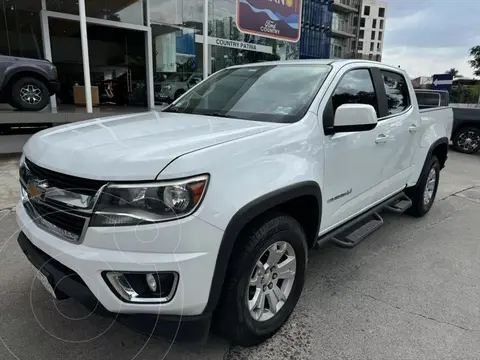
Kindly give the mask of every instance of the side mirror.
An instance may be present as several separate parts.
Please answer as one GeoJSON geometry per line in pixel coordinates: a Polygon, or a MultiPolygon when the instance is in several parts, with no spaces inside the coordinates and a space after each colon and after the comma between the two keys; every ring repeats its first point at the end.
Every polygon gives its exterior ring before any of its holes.
{"type": "Polygon", "coordinates": [[[376,112],[373,106],[364,104],[345,104],[338,107],[335,113],[334,120],[333,132],[337,133],[340,132],[347,132],[368,131],[374,129],[377,125],[377,117],[376,112]]]}

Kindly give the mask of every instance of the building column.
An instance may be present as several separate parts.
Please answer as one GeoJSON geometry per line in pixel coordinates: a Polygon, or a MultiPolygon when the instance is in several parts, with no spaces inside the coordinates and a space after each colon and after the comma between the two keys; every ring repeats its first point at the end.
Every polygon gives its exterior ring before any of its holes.
{"type": "Polygon", "coordinates": [[[209,0],[204,0],[204,4],[203,8],[204,12],[203,27],[203,79],[206,79],[208,77],[209,69],[209,63],[211,62],[211,58],[209,52],[208,35],[208,23],[209,19],[208,12],[209,4],[209,0]]]}
{"type": "Polygon", "coordinates": [[[144,0],[143,4],[144,16],[144,22],[148,29],[145,33],[146,61],[146,79],[147,99],[148,109],[155,109],[154,86],[154,80],[153,57],[153,43],[151,26],[150,15],[150,0],[144,0]]]}
{"type": "MultiPolygon", "coordinates": [[[[42,0],[41,3],[42,9],[40,12],[40,20],[42,35],[42,39],[44,54],[45,59],[52,62],[52,57],[50,37],[48,17],[46,13],[46,0],[42,0]]],[[[57,106],[56,95],[50,96],[50,106],[53,113],[57,113],[57,106]]]]}
{"type": "Polygon", "coordinates": [[[92,98],[90,73],[89,56],[88,42],[87,29],[86,15],[85,4],[85,0],[78,0],[80,20],[80,32],[81,36],[82,56],[83,62],[84,80],[85,90],[86,108],[88,114],[93,112],[92,98]]]}

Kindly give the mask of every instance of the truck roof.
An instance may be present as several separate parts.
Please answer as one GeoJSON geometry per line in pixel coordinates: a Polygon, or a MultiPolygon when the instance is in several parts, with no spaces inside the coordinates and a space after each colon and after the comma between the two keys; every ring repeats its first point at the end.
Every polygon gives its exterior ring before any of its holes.
{"type": "Polygon", "coordinates": [[[355,63],[362,64],[370,66],[378,66],[390,68],[399,71],[404,72],[404,70],[400,68],[389,65],[375,61],[358,59],[351,59],[347,60],[343,59],[334,60],[330,59],[297,59],[295,60],[284,60],[252,63],[240,65],[231,66],[231,68],[247,67],[258,66],[281,65],[293,65],[297,64],[314,65],[330,65],[338,69],[346,65],[351,63],[355,63]]]}

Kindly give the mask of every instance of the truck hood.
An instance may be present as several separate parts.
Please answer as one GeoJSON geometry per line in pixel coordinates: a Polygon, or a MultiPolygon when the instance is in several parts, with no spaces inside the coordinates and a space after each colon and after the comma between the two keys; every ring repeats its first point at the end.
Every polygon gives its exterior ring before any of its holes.
{"type": "Polygon", "coordinates": [[[261,122],[186,114],[167,113],[151,111],[147,113],[133,114],[90,120],[56,127],[42,131],[31,137],[24,148],[24,153],[27,158],[39,166],[65,174],[91,179],[104,180],[153,180],[172,161],[181,155],[208,147],[231,141],[283,126],[284,124],[261,122]]]}

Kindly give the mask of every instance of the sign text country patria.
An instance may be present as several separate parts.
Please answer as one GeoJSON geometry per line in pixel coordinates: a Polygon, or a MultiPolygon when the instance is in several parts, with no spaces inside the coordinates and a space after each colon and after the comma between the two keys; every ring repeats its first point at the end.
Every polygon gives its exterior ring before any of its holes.
{"type": "Polygon", "coordinates": [[[217,38],[215,41],[215,44],[221,46],[233,48],[248,50],[255,51],[257,50],[255,44],[248,43],[222,39],[217,38]]]}
{"type": "MultiPolygon", "coordinates": [[[[211,45],[221,46],[222,47],[233,48],[241,50],[251,51],[265,53],[269,54],[273,54],[273,48],[270,46],[250,43],[232,40],[222,38],[218,38],[209,36],[208,39],[208,43],[211,45]]],[[[195,41],[198,43],[203,43],[203,36],[196,34],[195,37],[195,41]]]]}
{"type": "Polygon", "coordinates": [[[240,31],[244,33],[277,39],[293,42],[297,42],[300,38],[301,19],[302,7],[302,0],[237,0],[237,26],[240,31]]]}

